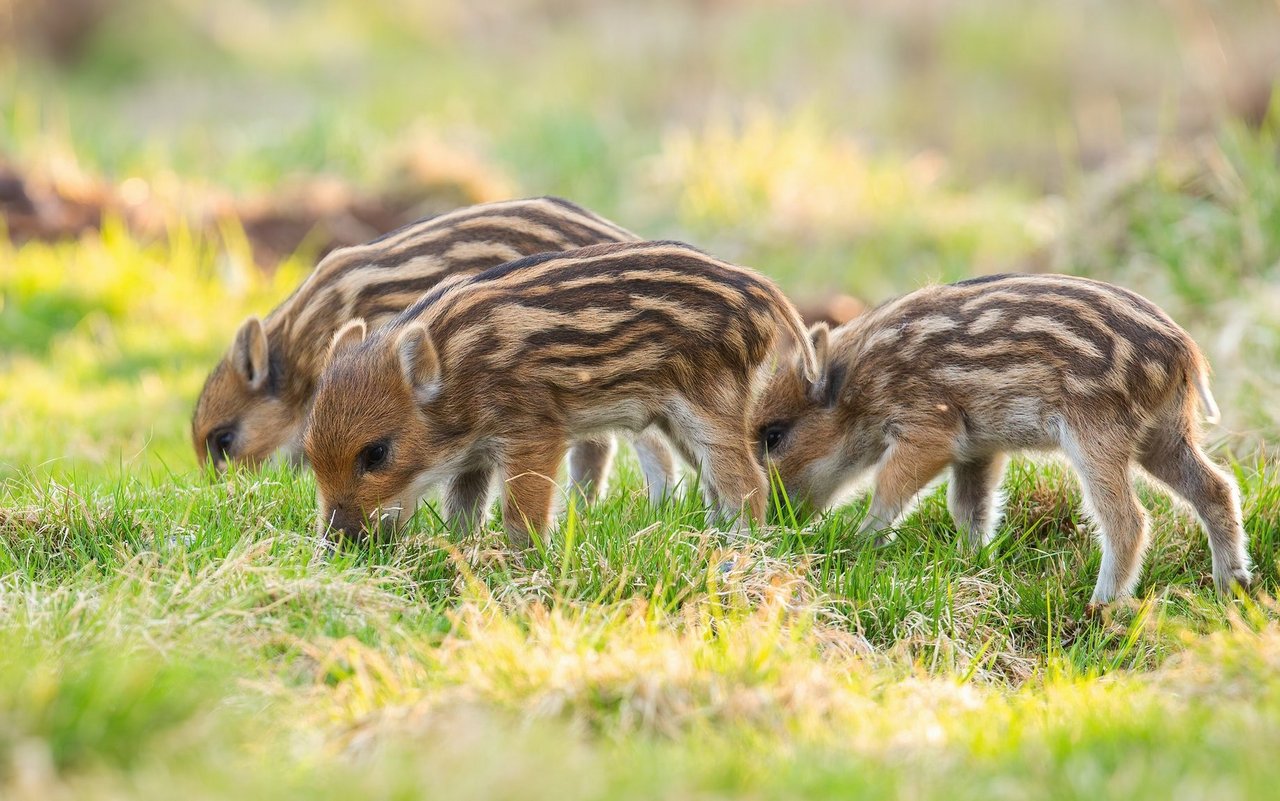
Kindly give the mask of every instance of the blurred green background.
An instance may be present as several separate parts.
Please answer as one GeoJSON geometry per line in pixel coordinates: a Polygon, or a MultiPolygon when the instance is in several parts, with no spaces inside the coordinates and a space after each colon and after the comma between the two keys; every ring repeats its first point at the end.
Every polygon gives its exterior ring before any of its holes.
{"type": "Polygon", "coordinates": [[[1209,353],[1226,422],[1214,435],[1238,450],[1252,450],[1280,433],[1280,112],[1273,100],[1280,69],[1280,4],[1272,2],[1107,2],[1083,0],[951,2],[688,2],[289,0],[3,0],[0,4],[0,203],[12,242],[0,246],[0,473],[96,473],[141,465],[191,468],[185,421],[202,379],[244,314],[269,310],[329,245],[366,239],[400,222],[456,205],[511,196],[559,193],[650,237],[679,237],[774,275],[801,302],[846,292],[871,303],[930,282],[1008,269],[1057,270],[1111,279],[1150,295],[1193,332],[1209,353]]]}

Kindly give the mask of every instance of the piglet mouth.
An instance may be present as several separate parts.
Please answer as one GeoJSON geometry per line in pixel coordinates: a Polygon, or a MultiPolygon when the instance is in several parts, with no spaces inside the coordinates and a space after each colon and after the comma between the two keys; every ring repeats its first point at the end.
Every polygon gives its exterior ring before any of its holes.
{"type": "Polygon", "coordinates": [[[203,478],[210,483],[216,483],[225,478],[228,471],[228,465],[225,461],[206,458],[199,461],[199,468],[203,474],[203,478]]]}
{"type": "Polygon", "coordinates": [[[343,542],[361,544],[370,539],[376,539],[396,531],[399,512],[398,508],[383,508],[365,515],[351,515],[335,510],[326,517],[321,517],[318,526],[321,537],[336,544],[343,542]]]}
{"type": "Polygon", "coordinates": [[[278,463],[272,456],[265,457],[254,454],[241,454],[233,457],[225,456],[213,457],[202,463],[209,466],[215,479],[222,479],[227,477],[233,470],[239,473],[253,473],[274,467],[278,463]]]}
{"type": "Polygon", "coordinates": [[[371,534],[378,537],[395,534],[399,531],[402,506],[383,507],[369,515],[369,529],[371,534]]]}
{"type": "Polygon", "coordinates": [[[301,451],[288,448],[282,448],[275,451],[263,461],[262,466],[271,469],[286,469],[299,470],[306,466],[305,454],[301,451]]]}
{"type": "Polygon", "coordinates": [[[358,539],[378,541],[397,534],[401,527],[401,514],[403,507],[397,506],[381,507],[372,512],[368,513],[363,522],[363,526],[358,535],[358,539]]]}
{"type": "Polygon", "coordinates": [[[796,490],[774,485],[770,490],[770,507],[771,515],[777,524],[789,524],[793,522],[803,523],[813,516],[815,507],[808,496],[796,490]]]}

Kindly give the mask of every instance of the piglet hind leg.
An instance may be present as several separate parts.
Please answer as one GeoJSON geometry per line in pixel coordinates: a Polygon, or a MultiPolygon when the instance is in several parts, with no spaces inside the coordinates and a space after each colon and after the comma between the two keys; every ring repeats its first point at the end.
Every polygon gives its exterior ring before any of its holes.
{"type": "Polygon", "coordinates": [[[551,527],[554,494],[557,490],[556,476],[566,448],[564,439],[552,434],[534,441],[511,443],[502,459],[505,480],[503,494],[503,521],[509,542],[514,549],[523,550],[531,546],[531,534],[541,535],[551,527]]]}
{"type": "Polygon", "coordinates": [[[1140,576],[1144,553],[1148,545],[1147,516],[1134,491],[1129,471],[1131,451],[1126,436],[1068,437],[1065,447],[1069,459],[1078,472],[1086,510],[1097,526],[1102,550],[1101,568],[1087,611],[1091,615],[1110,602],[1131,596],[1140,576]]]}
{"type": "Polygon", "coordinates": [[[1247,536],[1243,528],[1238,491],[1233,481],[1214,465],[1185,432],[1167,429],[1149,436],[1139,457],[1140,463],[1150,474],[1188,502],[1194,509],[1208,535],[1215,583],[1221,592],[1230,592],[1235,585],[1247,587],[1251,581],[1250,561],[1247,552],[1247,536]]]}
{"type": "Polygon", "coordinates": [[[575,442],[569,452],[569,474],[572,487],[584,503],[592,503],[605,491],[608,474],[616,448],[614,437],[605,434],[575,442]]]}
{"type": "Polygon", "coordinates": [[[911,509],[923,489],[946,468],[952,459],[949,439],[929,438],[916,440],[898,439],[886,450],[876,470],[871,504],[855,535],[860,538],[876,534],[875,546],[880,547],[888,545],[894,537],[888,530],[898,523],[911,509]]]}
{"type": "Polygon", "coordinates": [[[670,446],[656,430],[649,428],[642,432],[633,439],[633,444],[646,484],[649,500],[655,506],[660,505],[674,493],[677,477],[675,460],[670,446]]]}
{"type": "Polygon", "coordinates": [[[970,549],[976,551],[990,544],[998,527],[1003,505],[999,489],[1009,459],[1003,452],[982,457],[959,460],[953,463],[948,489],[948,507],[957,526],[963,535],[970,549]]]}

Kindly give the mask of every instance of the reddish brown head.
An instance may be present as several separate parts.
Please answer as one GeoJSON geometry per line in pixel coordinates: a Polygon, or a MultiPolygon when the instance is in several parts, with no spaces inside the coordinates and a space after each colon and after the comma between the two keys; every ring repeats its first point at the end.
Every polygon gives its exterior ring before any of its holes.
{"type": "Polygon", "coordinates": [[[282,377],[273,374],[266,329],[258,318],[252,316],[240,328],[228,353],[208,377],[196,406],[192,422],[192,437],[198,460],[202,464],[210,463],[221,473],[233,462],[257,467],[282,448],[296,459],[296,439],[302,420],[301,412],[281,398],[277,391],[282,377]]]}
{"type": "Polygon", "coordinates": [[[308,418],[303,439],[306,455],[318,483],[320,533],[359,540],[373,533],[394,529],[412,514],[424,492],[435,482],[433,466],[441,461],[432,457],[448,450],[434,435],[428,407],[440,388],[439,359],[425,327],[417,323],[393,329],[365,341],[366,327],[362,320],[353,320],[335,334],[327,366],[319,384],[308,418]]]}
{"type": "Polygon", "coordinates": [[[846,482],[849,469],[845,462],[843,444],[848,433],[846,419],[839,403],[845,380],[845,369],[831,359],[830,334],[826,323],[818,323],[808,332],[817,360],[819,376],[816,381],[807,380],[801,361],[795,357],[780,365],[769,380],[754,409],[753,422],[758,456],[770,476],[780,479],[794,508],[803,513],[826,508],[846,482]]]}

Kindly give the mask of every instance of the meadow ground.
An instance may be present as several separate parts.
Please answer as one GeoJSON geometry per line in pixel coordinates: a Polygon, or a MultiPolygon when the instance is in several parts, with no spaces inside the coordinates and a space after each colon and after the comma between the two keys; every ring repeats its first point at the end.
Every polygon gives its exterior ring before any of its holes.
{"type": "MultiPolygon", "coordinates": [[[[448,2],[402,26],[383,3],[316,2],[319,14],[233,2],[214,12],[179,0],[144,0],[107,19],[76,65],[28,68],[4,77],[0,143],[10,159],[71,184],[81,175],[139,181],[169,209],[159,233],[143,234],[119,218],[73,240],[0,245],[0,798],[302,798],[1271,798],[1280,779],[1280,609],[1274,601],[1280,579],[1280,103],[1198,111],[1193,89],[1143,105],[1153,83],[1201,53],[1195,14],[1182,10],[1163,28],[1146,11],[1110,9],[1108,26],[1082,26],[1058,3],[1014,4],[997,16],[946,5],[924,20],[867,3],[865,26],[845,30],[838,9],[751,4],[695,13],[667,2],[556,17],[556,5],[533,3],[513,19],[472,18],[448,2]],[[270,309],[314,262],[308,246],[264,273],[235,226],[210,232],[185,212],[217,191],[251,194],[321,171],[360,186],[390,183],[406,146],[454,199],[556,192],[579,200],[647,235],[681,237],[774,275],[798,299],[840,290],[874,302],[925,283],[1012,268],[1055,269],[1113,280],[1149,294],[1186,326],[1210,354],[1224,423],[1208,430],[1213,453],[1239,480],[1258,583],[1250,597],[1220,598],[1211,590],[1207,545],[1193,519],[1156,490],[1143,490],[1154,533],[1137,599],[1090,623],[1081,616],[1100,563],[1072,476],[1056,463],[1017,461],[998,543],[978,557],[958,549],[941,491],[932,491],[883,552],[851,539],[865,500],[811,526],[779,525],[736,547],[710,529],[692,492],[654,510],[626,457],[603,503],[566,512],[560,530],[523,559],[509,557],[496,528],[466,540],[448,539],[425,507],[399,541],[332,553],[313,537],[314,483],[287,469],[213,479],[195,467],[186,426],[200,383],[245,315],[270,309]],[[914,72],[885,53],[928,53],[914,72]],[[505,74],[521,74],[537,91],[513,92],[505,74]]],[[[1246,62],[1278,22],[1247,4],[1215,22],[1227,58],[1246,62]]]]}

